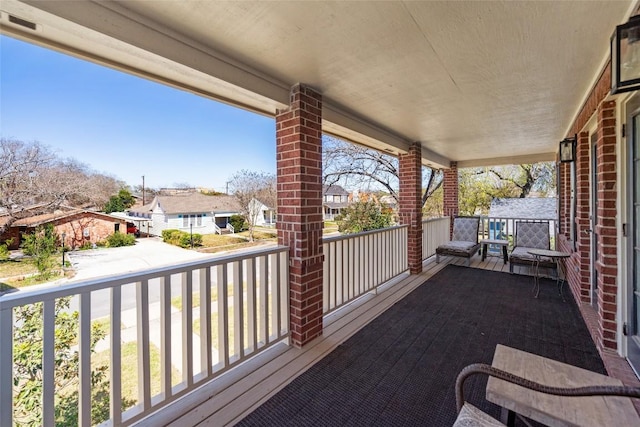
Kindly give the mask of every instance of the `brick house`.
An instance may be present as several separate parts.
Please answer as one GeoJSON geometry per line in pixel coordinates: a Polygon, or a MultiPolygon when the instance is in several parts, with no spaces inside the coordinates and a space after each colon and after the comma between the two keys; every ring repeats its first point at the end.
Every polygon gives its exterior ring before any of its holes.
{"type": "Polygon", "coordinates": [[[98,243],[117,230],[126,234],[127,226],[127,221],[104,213],[82,210],[70,210],[32,216],[18,220],[11,225],[6,233],[0,237],[0,241],[12,239],[9,249],[18,249],[23,235],[31,233],[39,226],[53,224],[56,232],[60,237],[65,234],[65,245],[73,249],[77,248],[87,243],[98,243]]]}

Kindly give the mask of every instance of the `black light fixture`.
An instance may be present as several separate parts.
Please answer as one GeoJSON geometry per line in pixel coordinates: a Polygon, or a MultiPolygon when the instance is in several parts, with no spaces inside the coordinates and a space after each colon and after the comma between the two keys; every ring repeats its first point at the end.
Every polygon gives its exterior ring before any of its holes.
{"type": "Polygon", "coordinates": [[[626,92],[640,89],[640,14],[630,18],[628,22],[617,26],[611,38],[611,94],[626,92]]]}
{"type": "Polygon", "coordinates": [[[564,163],[571,162],[575,161],[576,153],[576,146],[577,136],[570,138],[566,138],[561,141],[559,147],[560,158],[560,162],[564,163]]]}

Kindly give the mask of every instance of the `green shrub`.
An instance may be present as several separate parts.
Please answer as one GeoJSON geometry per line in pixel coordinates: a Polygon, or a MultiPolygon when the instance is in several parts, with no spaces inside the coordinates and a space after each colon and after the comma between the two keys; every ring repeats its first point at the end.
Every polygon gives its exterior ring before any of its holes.
{"type": "MultiPolygon", "coordinates": [[[[162,231],[163,242],[184,248],[191,248],[191,233],[175,229],[168,229],[162,231]]],[[[193,233],[193,246],[202,246],[203,239],[201,234],[193,233]]]]}
{"type": "Polygon", "coordinates": [[[51,277],[53,273],[52,271],[55,263],[52,256],[56,252],[57,238],[53,224],[48,224],[44,226],[38,226],[33,233],[26,235],[22,244],[23,253],[31,257],[31,260],[38,270],[39,274],[39,278],[45,280],[51,277]]]}
{"type": "Polygon", "coordinates": [[[93,249],[93,243],[89,242],[91,241],[86,241],[82,243],[82,244],[79,248],[79,250],[86,250],[93,249]]]}
{"type": "Polygon", "coordinates": [[[244,217],[241,215],[232,215],[229,220],[229,223],[234,227],[234,231],[237,233],[248,229],[248,226],[246,222],[244,217]]]}
{"type": "Polygon", "coordinates": [[[175,229],[166,229],[162,231],[162,237],[164,242],[169,244],[178,245],[180,237],[183,232],[179,230],[175,229]]]}
{"type": "Polygon", "coordinates": [[[9,257],[10,253],[8,248],[11,244],[13,239],[9,239],[4,242],[4,243],[0,244],[0,261],[5,261],[9,259],[9,257]]]}
{"type": "Polygon", "coordinates": [[[119,232],[115,232],[106,238],[108,248],[109,247],[115,247],[130,246],[135,245],[136,240],[134,234],[124,234],[119,232]]]}
{"type": "MultiPolygon", "coordinates": [[[[189,233],[184,232],[180,232],[181,234],[179,238],[178,246],[185,248],[190,248],[191,246],[191,234],[189,233]]],[[[193,236],[193,245],[194,247],[198,246],[202,246],[202,235],[200,234],[194,233],[193,236]]]]}

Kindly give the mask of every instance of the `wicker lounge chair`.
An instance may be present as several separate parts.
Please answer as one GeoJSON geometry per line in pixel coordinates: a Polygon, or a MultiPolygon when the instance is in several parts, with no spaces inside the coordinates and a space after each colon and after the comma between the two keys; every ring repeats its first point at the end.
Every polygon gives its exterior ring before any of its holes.
{"type": "Polygon", "coordinates": [[[436,262],[440,263],[440,255],[462,257],[467,259],[467,266],[469,266],[471,257],[479,251],[480,245],[478,241],[479,217],[456,217],[454,219],[452,240],[446,243],[441,245],[436,248],[436,262]]]}
{"type": "MultiPolygon", "coordinates": [[[[521,265],[534,266],[535,257],[528,252],[533,249],[550,249],[550,240],[549,221],[539,222],[529,222],[517,221],[515,224],[515,229],[514,248],[509,257],[510,267],[510,271],[512,274],[514,265],[521,265]]],[[[542,268],[548,268],[556,270],[557,266],[555,261],[549,258],[541,257],[539,266],[542,268]]]]}

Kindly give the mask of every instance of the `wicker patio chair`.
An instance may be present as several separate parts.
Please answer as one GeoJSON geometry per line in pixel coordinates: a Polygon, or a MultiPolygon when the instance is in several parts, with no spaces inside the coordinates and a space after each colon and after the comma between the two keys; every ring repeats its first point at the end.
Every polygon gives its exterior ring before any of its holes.
{"type": "Polygon", "coordinates": [[[446,243],[441,245],[436,248],[436,263],[440,263],[440,256],[453,256],[466,258],[467,266],[470,266],[470,259],[480,249],[480,245],[478,241],[478,234],[480,217],[456,217],[454,219],[452,240],[446,243]]]}
{"type": "Polygon", "coordinates": [[[458,427],[487,426],[504,426],[504,424],[493,418],[468,402],[464,402],[464,381],[473,374],[485,374],[535,391],[558,396],[616,396],[640,398],[640,387],[612,386],[590,386],[574,388],[563,388],[546,386],[509,373],[486,364],[477,363],[467,366],[460,372],[456,380],[456,401],[458,416],[453,426],[458,427]]]}
{"type": "MultiPolygon", "coordinates": [[[[550,226],[548,221],[538,222],[530,222],[516,221],[515,228],[514,247],[509,257],[510,271],[512,274],[514,265],[521,265],[534,266],[535,257],[528,252],[533,249],[550,249],[550,233],[549,228],[550,226]]],[[[541,257],[539,267],[544,268],[557,269],[555,261],[549,258],[541,257]]]]}

